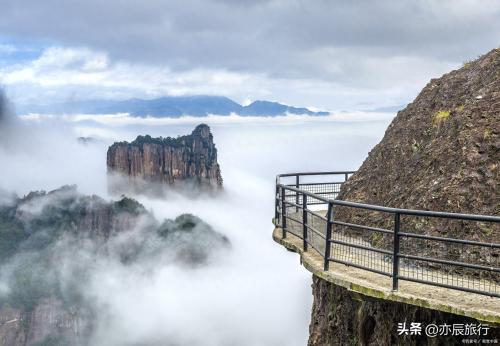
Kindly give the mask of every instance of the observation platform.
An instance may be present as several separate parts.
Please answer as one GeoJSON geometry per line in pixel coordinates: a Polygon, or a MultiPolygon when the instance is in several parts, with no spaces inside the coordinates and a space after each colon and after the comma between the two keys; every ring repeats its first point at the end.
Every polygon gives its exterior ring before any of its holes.
{"type": "Polygon", "coordinates": [[[276,187],[276,207],[274,223],[273,239],[288,250],[299,254],[302,265],[316,276],[361,295],[407,304],[467,317],[495,326],[500,326],[500,271],[499,260],[500,244],[432,236],[420,233],[403,233],[402,219],[410,226],[412,217],[453,220],[463,223],[487,223],[495,227],[500,226],[500,217],[398,209],[336,200],[343,181],[323,181],[325,176],[342,177],[344,181],[354,172],[289,173],[278,177],[276,187]],[[338,220],[335,211],[339,207],[350,208],[388,214],[393,218],[392,229],[350,223],[349,220],[338,220]],[[376,239],[384,237],[385,241],[373,243],[372,233],[379,234],[376,239]],[[284,178],[293,178],[291,185],[283,183],[284,178]],[[304,182],[306,176],[312,176],[314,181],[304,182]],[[440,251],[429,252],[429,248],[440,251]]]}

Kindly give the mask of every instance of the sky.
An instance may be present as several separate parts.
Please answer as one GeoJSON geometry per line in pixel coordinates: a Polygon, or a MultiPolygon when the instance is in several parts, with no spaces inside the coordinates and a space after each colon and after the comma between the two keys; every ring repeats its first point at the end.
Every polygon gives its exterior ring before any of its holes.
{"type": "MultiPolygon", "coordinates": [[[[205,199],[139,200],[161,220],[187,212],[200,216],[216,230],[228,236],[234,246],[226,259],[202,272],[184,272],[172,267],[160,268],[148,277],[103,268],[89,285],[89,292],[108,309],[98,316],[109,319],[94,344],[121,345],[124,338],[135,345],[157,335],[191,345],[305,345],[312,302],[309,272],[300,266],[298,256],[285,251],[271,240],[273,208],[274,177],[279,173],[297,171],[355,170],[382,136],[394,114],[366,113],[361,110],[407,104],[427,82],[498,46],[500,27],[500,2],[496,0],[380,0],[376,1],[304,0],[182,0],[126,0],[0,0],[0,83],[13,105],[95,99],[153,98],[168,95],[221,94],[243,104],[260,99],[332,111],[350,111],[323,117],[292,116],[268,118],[210,116],[202,120],[212,127],[225,186],[225,196],[219,200],[205,199]]],[[[107,196],[106,149],[113,141],[133,140],[139,134],[174,136],[189,133],[200,120],[187,117],[180,119],[137,118],[121,115],[57,117],[20,114],[16,117],[0,117],[0,162],[10,163],[1,169],[0,189],[23,195],[33,190],[51,190],[66,184],[77,184],[80,193],[107,196]],[[89,136],[98,140],[86,146],[75,140],[79,136],[89,136]]]]}
{"type": "Polygon", "coordinates": [[[167,95],[213,94],[227,96],[244,104],[259,98],[327,110],[358,110],[408,104],[427,82],[498,46],[500,30],[500,2],[496,0],[414,0],[347,1],[259,0],[254,1],[204,0],[166,1],[97,0],[77,1],[47,0],[2,0],[0,15],[0,81],[13,103],[38,103],[82,99],[102,99],[151,98],[167,95]]]}

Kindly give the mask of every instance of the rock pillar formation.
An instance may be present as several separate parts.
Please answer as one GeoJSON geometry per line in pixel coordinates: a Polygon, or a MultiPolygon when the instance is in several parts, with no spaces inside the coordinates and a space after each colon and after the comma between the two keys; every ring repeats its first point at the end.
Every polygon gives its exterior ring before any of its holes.
{"type": "Polygon", "coordinates": [[[139,137],[131,143],[125,142],[114,143],[107,151],[107,166],[109,177],[109,189],[111,193],[123,193],[127,192],[144,193],[163,191],[164,186],[189,188],[191,190],[214,191],[222,188],[222,180],[220,168],[217,162],[217,152],[210,129],[207,125],[201,124],[196,127],[190,135],[183,136],[176,138],[153,138],[148,135],[139,137]]]}

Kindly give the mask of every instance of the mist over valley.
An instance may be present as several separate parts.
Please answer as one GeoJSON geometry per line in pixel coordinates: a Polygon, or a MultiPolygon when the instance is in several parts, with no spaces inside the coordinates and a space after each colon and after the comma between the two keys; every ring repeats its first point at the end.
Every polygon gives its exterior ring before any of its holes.
{"type": "Polygon", "coordinates": [[[319,118],[292,116],[277,118],[211,117],[204,119],[213,134],[224,183],[224,191],[218,195],[202,195],[195,198],[173,189],[164,198],[130,194],[120,197],[108,195],[106,151],[113,142],[130,141],[140,134],[175,138],[191,131],[197,125],[196,119],[184,118],[161,123],[124,117],[18,117],[11,114],[16,123],[7,144],[0,147],[0,160],[10,164],[2,166],[2,222],[16,225],[26,235],[17,241],[7,239],[5,257],[1,268],[0,295],[4,304],[20,311],[19,319],[33,311],[41,316],[49,308],[66,324],[78,326],[77,336],[63,328],[40,327],[38,333],[29,336],[35,340],[75,340],[83,344],[123,345],[125,339],[131,344],[164,345],[164,340],[171,340],[172,345],[240,345],[279,344],[302,345],[307,338],[308,311],[311,303],[306,274],[296,267],[295,259],[272,246],[269,241],[274,176],[284,169],[292,171],[300,168],[296,158],[307,157],[308,169],[321,170],[331,166],[322,157],[339,157],[346,169],[358,166],[369,149],[380,137],[392,114],[380,115],[371,121],[349,116],[319,118]],[[286,316],[297,332],[291,334],[278,330],[272,321],[286,316]],[[76,139],[81,136],[93,139],[83,143],[76,139]],[[185,232],[186,222],[196,231],[185,232]],[[19,284],[20,274],[27,282],[19,284]],[[196,328],[197,334],[189,333],[190,328],[196,328]],[[279,266],[281,275],[275,276],[279,266]],[[269,153],[270,146],[277,149],[269,153]]]}

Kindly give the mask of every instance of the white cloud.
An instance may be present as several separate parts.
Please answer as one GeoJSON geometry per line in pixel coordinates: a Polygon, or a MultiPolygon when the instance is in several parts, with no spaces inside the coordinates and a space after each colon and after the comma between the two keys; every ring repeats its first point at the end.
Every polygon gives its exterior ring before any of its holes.
{"type": "Polygon", "coordinates": [[[182,2],[142,1],[138,6],[127,6],[118,0],[89,0],[66,6],[59,0],[35,1],[2,0],[5,4],[0,13],[0,30],[5,36],[56,45],[60,48],[48,48],[38,62],[48,67],[42,73],[35,63],[0,72],[11,84],[9,93],[15,100],[59,98],[108,98],[153,97],[168,94],[223,94],[240,101],[265,98],[299,106],[313,106],[323,109],[352,109],[356,104],[363,103],[376,107],[402,104],[410,101],[428,81],[497,46],[500,26],[500,2],[496,0],[425,0],[408,3],[395,0],[365,1],[318,1],[314,2],[273,0],[255,1],[188,0],[182,2]]]}
{"type": "Polygon", "coordinates": [[[304,59],[312,59],[325,62],[321,66],[331,65],[341,80],[350,80],[341,84],[322,79],[292,78],[285,79],[256,73],[233,72],[221,69],[206,69],[198,68],[182,71],[172,71],[168,66],[126,62],[112,59],[104,52],[81,48],[50,47],[45,49],[39,57],[34,60],[10,65],[0,70],[0,82],[7,86],[7,92],[13,102],[18,104],[65,101],[69,99],[107,99],[152,98],[168,95],[192,95],[196,94],[223,95],[231,98],[240,103],[246,103],[250,100],[265,99],[297,106],[328,110],[354,109],[361,101],[375,107],[401,104],[409,102],[431,77],[438,76],[455,66],[447,62],[428,60],[410,56],[397,56],[390,58],[368,57],[354,69],[355,59],[329,63],[338,53],[347,57],[348,51],[323,49],[304,54],[304,59]]]}
{"type": "MultiPolygon", "coordinates": [[[[233,114],[228,116],[224,115],[209,115],[203,118],[203,122],[209,125],[222,124],[297,124],[307,122],[312,124],[317,123],[346,122],[385,121],[392,119],[395,114],[387,112],[368,112],[358,111],[356,112],[348,112],[336,113],[325,116],[312,117],[305,115],[290,114],[285,116],[276,117],[272,116],[267,117],[259,116],[241,116],[233,114]]],[[[200,123],[200,118],[195,116],[183,116],[178,118],[142,117],[136,117],[126,113],[122,114],[91,114],[69,115],[61,115],[31,114],[19,116],[20,119],[29,122],[41,123],[48,120],[63,122],[70,124],[76,124],[86,122],[91,122],[99,125],[116,127],[137,126],[195,125],[200,123]]],[[[103,137],[103,132],[89,134],[88,130],[94,128],[90,127],[79,127],[80,130],[85,129],[82,136],[92,136],[103,137]]]]}
{"type": "Polygon", "coordinates": [[[113,98],[154,97],[166,95],[201,94],[215,94],[236,96],[234,90],[251,89],[257,84],[261,84],[265,78],[220,70],[210,70],[196,69],[188,71],[172,73],[166,66],[156,66],[141,64],[132,64],[124,62],[111,62],[105,53],[92,51],[85,48],[73,48],[51,47],[44,50],[40,57],[35,60],[25,63],[12,65],[0,70],[0,79],[9,89],[9,93],[16,102],[24,102],[21,91],[31,90],[40,95],[46,95],[53,91],[61,98],[74,96],[76,87],[79,98],[113,98]]]}
{"type": "Polygon", "coordinates": [[[7,54],[5,55],[11,54],[17,52],[17,48],[14,45],[10,44],[0,44],[0,54],[7,54]]]}
{"type": "MultiPolygon", "coordinates": [[[[275,174],[279,172],[354,169],[359,166],[368,151],[382,136],[390,117],[376,119],[366,114],[368,121],[352,123],[353,116],[347,121],[337,121],[335,117],[300,117],[294,116],[273,118],[209,117],[224,180],[225,194],[219,198],[151,200],[142,197],[140,201],[160,219],[174,217],[186,212],[200,216],[216,230],[228,236],[233,245],[232,252],[225,254],[220,264],[195,271],[187,271],[159,264],[145,276],[121,266],[108,265],[96,266],[94,274],[84,287],[92,302],[102,309],[96,317],[97,330],[90,344],[101,345],[123,345],[123,339],[132,344],[154,344],[156,336],[161,338],[160,345],[169,340],[172,344],[207,345],[302,345],[306,343],[311,304],[310,273],[300,266],[296,255],[288,253],[271,240],[273,200],[272,195],[275,174]]],[[[12,144],[17,150],[4,150],[0,145],[0,162],[9,162],[2,170],[0,186],[21,194],[40,189],[50,190],[65,184],[78,184],[80,192],[106,196],[106,150],[111,141],[135,138],[139,134],[174,136],[189,133],[198,119],[138,119],[120,115],[104,116],[109,122],[97,122],[100,117],[80,118],[38,117],[36,121],[20,120],[18,129],[12,132],[12,144]],[[102,140],[86,146],[78,144],[74,137],[81,134],[103,136],[102,140]]],[[[338,115],[346,120],[349,115],[338,115]]]]}

